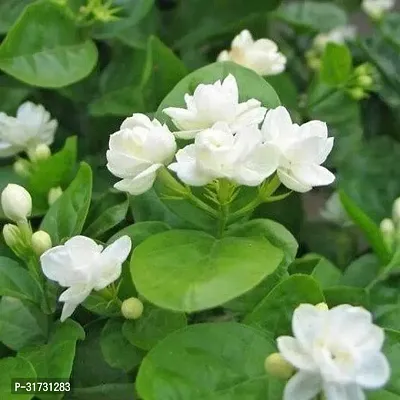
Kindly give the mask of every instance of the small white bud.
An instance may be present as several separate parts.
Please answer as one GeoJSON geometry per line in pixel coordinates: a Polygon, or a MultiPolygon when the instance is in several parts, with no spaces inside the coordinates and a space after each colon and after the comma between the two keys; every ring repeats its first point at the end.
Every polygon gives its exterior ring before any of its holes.
{"type": "Polygon", "coordinates": [[[23,159],[18,159],[13,165],[14,172],[18,175],[25,178],[30,176],[31,175],[30,168],[30,164],[27,160],[23,159]]]}
{"type": "Polygon", "coordinates": [[[296,369],[288,362],[284,359],[280,353],[274,353],[269,355],[265,360],[264,366],[267,373],[272,376],[278,378],[287,380],[292,376],[296,369]]]}
{"type": "Polygon", "coordinates": [[[397,198],[393,204],[392,210],[392,214],[393,220],[395,224],[399,224],[400,222],[400,198],[397,198]]]}
{"type": "Polygon", "coordinates": [[[386,218],[382,220],[380,226],[381,233],[384,235],[393,235],[395,231],[395,226],[392,220],[388,218],[386,218]]]}
{"type": "Polygon", "coordinates": [[[61,187],[54,187],[49,190],[48,197],[48,204],[51,206],[63,193],[63,191],[61,187]]]}
{"type": "Polygon", "coordinates": [[[3,228],[3,235],[5,243],[11,248],[15,247],[20,241],[21,235],[21,233],[19,229],[16,225],[10,224],[6,224],[3,228]]]}
{"type": "Polygon", "coordinates": [[[35,253],[39,256],[41,256],[41,255],[52,247],[52,243],[51,238],[47,232],[43,231],[36,231],[32,236],[32,247],[35,253]]]}
{"type": "Polygon", "coordinates": [[[35,147],[36,148],[30,149],[29,149],[27,153],[29,158],[32,162],[36,162],[45,160],[51,156],[51,151],[49,147],[45,144],[40,144],[35,147]]]}
{"type": "Polygon", "coordinates": [[[123,316],[127,319],[136,319],[140,318],[143,312],[143,308],[144,308],[143,304],[138,298],[132,297],[131,298],[124,300],[121,306],[121,312],[123,316]]]}
{"type": "Polygon", "coordinates": [[[1,203],[5,216],[11,220],[15,222],[26,221],[27,217],[30,216],[32,209],[32,199],[29,193],[26,189],[19,185],[13,184],[8,184],[1,194],[1,203]]]}

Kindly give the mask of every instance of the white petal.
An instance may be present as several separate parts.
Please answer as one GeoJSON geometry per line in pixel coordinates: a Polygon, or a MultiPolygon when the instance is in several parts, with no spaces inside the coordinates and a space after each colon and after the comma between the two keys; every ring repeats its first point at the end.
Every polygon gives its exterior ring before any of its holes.
{"type": "Polygon", "coordinates": [[[327,124],[321,121],[317,120],[313,120],[301,125],[298,134],[302,139],[305,139],[311,137],[318,137],[326,139],[328,138],[328,131],[327,124]]]}
{"type": "Polygon", "coordinates": [[[130,117],[126,118],[121,125],[120,129],[132,129],[139,126],[144,128],[151,129],[154,127],[152,121],[144,114],[139,113],[135,113],[130,117]]]}
{"type": "Polygon", "coordinates": [[[176,137],[180,139],[187,140],[195,139],[196,135],[202,130],[197,129],[195,130],[187,130],[177,131],[173,132],[176,137]]]}
{"type": "Polygon", "coordinates": [[[101,254],[101,258],[106,257],[110,259],[118,261],[119,263],[123,263],[127,258],[131,250],[132,244],[130,237],[125,235],[116,240],[112,244],[105,248],[101,254]]]}
{"type": "Polygon", "coordinates": [[[252,45],[254,41],[252,36],[249,30],[245,29],[236,36],[232,42],[232,47],[245,48],[246,48],[252,45]]]}
{"type": "Polygon", "coordinates": [[[125,179],[116,183],[114,186],[118,190],[130,193],[132,195],[139,195],[144,193],[150,189],[153,185],[154,181],[156,178],[156,172],[159,168],[163,166],[162,164],[154,164],[132,179],[125,179]]]}
{"type": "Polygon", "coordinates": [[[90,265],[98,256],[102,252],[103,246],[97,244],[93,239],[83,236],[78,235],[73,237],[66,242],[65,246],[68,251],[73,264],[76,265],[90,265]]]}
{"type": "MultiPolygon", "coordinates": [[[[203,122],[198,118],[197,114],[192,111],[186,109],[174,107],[168,107],[162,111],[171,118],[176,127],[184,131],[191,131],[209,127],[209,122],[207,121],[203,122]]],[[[177,132],[173,133],[178,137],[180,137],[177,132]]]]}
{"type": "Polygon", "coordinates": [[[305,185],[313,186],[323,186],[328,185],[334,182],[335,177],[330,171],[323,167],[315,164],[296,164],[292,166],[291,173],[293,178],[301,182],[305,185]]]}
{"type": "Polygon", "coordinates": [[[299,343],[295,338],[288,336],[282,336],[277,339],[277,344],[279,351],[285,360],[292,364],[292,365],[298,369],[305,370],[311,372],[316,371],[316,366],[312,357],[310,354],[306,353],[299,343]]]}
{"type": "Polygon", "coordinates": [[[106,153],[106,157],[108,162],[107,167],[110,172],[117,177],[122,178],[128,178],[139,174],[151,166],[151,162],[136,158],[127,154],[124,154],[118,151],[112,150],[108,150],[106,153]]]}
{"type": "Polygon", "coordinates": [[[219,55],[218,54],[217,61],[221,62],[226,61],[230,61],[231,59],[229,52],[226,50],[222,51],[219,55]]]}
{"type": "Polygon", "coordinates": [[[289,159],[292,163],[297,164],[315,164],[319,165],[324,162],[332,149],[333,145],[333,138],[328,139],[317,137],[310,137],[303,140],[297,141],[288,147],[285,151],[285,157],[289,159]]]}
{"type": "Polygon", "coordinates": [[[361,355],[362,358],[361,363],[358,367],[357,372],[357,383],[361,386],[368,389],[377,389],[383,387],[387,383],[390,378],[391,371],[390,366],[387,359],[385,355],[379,352],[374,352],[369,354],[365,354],[365,353],[361,355]]]}
{"type": "Polygon", "coordinates": [[[272,109],[267,112],[264,122],[261,129],[265,140],[267,141],[276,140],[280,138],[286,136],[291,135],[292,131],[292,126],[293,124],[289,113],[285,107],[280,106],[275,109],[272,109]]]}
{"type": "Polygon", "coordinates": [[[304,349],[311,349],[315,340],[316,336],[319,332],[321,326],[324,321],[324,317],[325,311],[318,308],[310,304],[301,304],[294,312],[292,320],[292,329],[295,337],[299,342],[304,349]]]}
{"type": "Polygon", "coordinates": [[[278,176],[283,185],[284,185],[288,188],[297,192],[304,193],[310,191],[312,188],[312,186],[302,183],[292,176],[286,171],[284,169],[278,168],[278,176]]]}
{"type": "Polygon", "coordinates": [[[222,84],[222,88],[225,93],[229,98],[233,99],[235,103],[238,103],[239,99],[239,92],[237,84],[235,77],[231,74],[230,74],[223,80],[222,84]]]}
{"type": "Polygon", "coordinates": [[[318,375],[312,374],[306,372],[300,371],[291,378],[287,384],[284,391],[283,400],[313,400],[318,394],[322,389],[322,384],[321,379],[318,375]]]}
{"type": "Polygon", "coordinates": [[[347,385],[342,385],[330,382],[324,382],[324,392],[326,400],[365,400],[365,396],[361,388],[355,384],[347,385]]]}
{"type": "Polygon", "coordinates": [[[62,313],[60,319],[61,322],[63,322],[72,315],[75,310],[78,306],[79,304],[65,302],[62,309],[62,313]]]}
{"type": "Polygon", "coordinates": [[[59,298],[59,301],[65,303],[62,311],[61,320],[62,322],[71,315],[79,304],[81,303],[89,296],[93,286],[89,285],[82,284],[80,285],[76,285],[67,289],[67,290],[63,292],[59,298]]]}

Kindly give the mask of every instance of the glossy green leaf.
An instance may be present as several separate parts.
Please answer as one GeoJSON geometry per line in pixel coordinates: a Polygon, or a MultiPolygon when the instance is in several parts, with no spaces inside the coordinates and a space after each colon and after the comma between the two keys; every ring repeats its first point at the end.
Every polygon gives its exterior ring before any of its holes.
{"type": "Polygon", "coordinates": [[[258,399],[267,398],[270,384],[263,367],[265,358],[275,350],[275,345],[260,332],[249,327],[234,323],[208,324],[194,325],[172,334],[153,348],[145,358],[140,368],[137,380],[137,389],[141,398],[148,400],[184,399],[198,400],[205,399],[221,400],[258,399]]]}
{"type": "Polygon", "coordinates": [[[108,243],[112,243],[119,238],[125,235],[129,236],[131,238],[133,246],[136,247],[145,240],[153,235],[170,230],[170,227],[166,224],[162,222],[149,221],[147,222],[138,222],[125,228],[118,232],[109,239],[108,243]]]}
{"type": "Polygon", "coordinates": [[[245,319],[245,323],[259,328],[270,334],[274,338],[278,336],[286,334],[290,331],[292,316],[295,309],[302,303],[317,304],[325,301],[324,296],[319,285],[315,279],[306,275],[293,275],[280,283],[272,290],[266,296],[245,319]]]}
{"type": "Polygon", "coordinates": [[[217,239],[208,234],[196,231],[171,230],[151,237],[134,249],[131,261],[131,272],[134,283],[139,293],[152,303],[163,308],[179,311],[191,312],[214,307],[235,298],[253,288],[276,269],[283,259],[283,252],[271,244],[267,239],[259,237],[225,237],[221,239],[217,239]]]}
{"type": "Polygon", "coordinates": [[[19,357],[10,357],[1,359],[0,360],[0,398],[3,400],[14,400],[16,397],[21,400],[29,400],[33,398],[34,394],[18,394],[17,396],[11,392],[12,384],[13,379],[23,378],[35,380],[36,376],[35,370],[29,361],[19,357]]]}
{"type": "Polygon", "coordinates": [[[352,59],[350,51],[347,46],[333,43],[328,43],[323,54],[320,73],[322,81],[327,84],[333,86],[338,86],[346,83],[350,78],[352,67],[352,59]]]}
{"type": "Polygon", "coordinates": [[[41,224],[41,229],[49,233],[52,239],[53,245],[59,244],[62,240],[79,234],[82,230],[90,204],[92,188],[92,173],[89,165],[82,163],[78,172],[75,178],[59,199],[50,207],[41,224]]]}
{"type": "Polygon", "coordinates": [[[390,256],[389,251],[386,246],[384,242],[383,238],[378,225],[367,215],[345,191],[341,190],[340,193],[340,198],[343,205],[347,213],[350,217],[358,226],[362,230],[370,244],[383,263],[386,263],[390,261],[390,256]]]}
{"type": "MultiPolygon", "coordinates": [[[[59,322],[55,325],[47,343],[43,345],[33,346],[25,348],[18,353],[19,356],[29,361],[35,369],[38,378],[55,379],[68,379],[69,381],[75,355],[76,341],[85,339],[85,334],[83,328],[76,322],[69,319],[63,323],[59,322]]],[[[48,399],[55,400],[60,399],[65,395],[62,393],[55,393],[51,394],[37,394],[38,399],[48,399]]]]}
{"type": "Polygon", "coordinates": [[[111,367],[118,368],[128,372],[140,364],[145,353],[130,343],[122,332],[122,329],[124,324],[124,320],[118,319],[109,319],[102,331],[100,342],[101,347],[104,358],[111,367]]]}
{"type": "Polygon", "coordinates": [[[93,238],[101,238],[103,234],[118,225],[125,219],[129,205],[129,201],[126,195],[122,193],[106,193],[104,196],[100,197],[89,212],[87,219],[87,225],[84,231],[84,235],[93,238]]]}
{"type": "Polygon", "coordinates": [[[30,303],[22,301],[18,299],[4,296],[0,300],[0,341],[10,348],[17,351],[26,346],[43,343],[47,337],[48,321],[47,316],[42,313],[39,308],[30,303]]]}
{"type": "Polygon", "coordinates": [[[355,260],[347,267],[340,282],[341,285],[347,286],[351,286],[364,288],[376,278],[380,269],[382,264],[378,258],[375,254],[366,254],[355,260]]]}
{"type": "Polygon", "coordinates": [[[0,100],[0,109],[4,112],[10,115],[14,115],[17,109],[22,102],[33,92],[33,88],[30,87],[16,80],[9,76],[4,75],[0,77],[0,89],[2,94],[2,98],[0,100]]]}
{"type": "Polygon", "coordinates": [[[23,11],[25,7],[35,0],[3,0],[0,4],[0,34],[5,34],[12,26],[18,18],[23,11]]]}
{"type": "Polygon", "coordinates": [[[173,332],[185,327],[187,323],[185,314],[162,309],[155,306],[149,303],[145,303],[143,314],[139,319],[126,321],[123,325],[122,330],[123,335],[134,345],[144,350],[149,350],[159,342],[173,332]]]}
{"type": "Polygon", "coordinates": [[[325,1],[320,1],[316,2],[312,1],[298,1],[286,3],[279,8],[277,15],[280,19],[298,29],[309,30],[315,32],[327,32],[336,27],[346,25],[347,21],[347,16],[344,10],[332,3],[325,1]]]}
{"type": "Polygon", "coordinates": [[[133,383],[107,383],[105,384],[98,384],[100,385],[84,388],[73,388],[71,393],[70,393],[67,398],[69,400],[135,400],[136,399],[135,394],[135,388],[133,383]]]}
{"type": "Polygon", "coordinates": [[[83,307],[95,314],[103,316],[112,317],[120,315],[120,305],[117,300],[112,298],[108,299],[103,296],[102,294],[95,291],[94,290],[85,300],[82,304],[83,307]]]}
{"type": "Polygon", "coordinates": [[[323,291],[326,299],[326,302],[330,308],[336,306],[343,304],[349,304],[355,306],[361,306],[368,309],[370,306],[370,302],[369,293],[365,289],[361,288],[350,287],[340,286],[335,287],[331,287],[323,291]]]}
{"type": "Polygon", "coordinates": [[[6,296],[20,299],[21,300],[27,300],[40,305],[43,295],[42,289],[34,278],[29,273],[25,268],[21,267],[19,263],[11,259],[4,257],[0,257],[0,296],[6,296]]]}
{"type": "Polygon", "coordinates": [[[74,22],[62,7],[53,2],[42,0],[28,6],[7,35],[0,48],[0,68],[8,74],[31,85],[52,88],[65,86],[80,80],[89,74],[97,63],[97,50],[95,45],[91,40],[86,38],[77,29],[74,22]]]}
{"type": "Polygon", "coordinates": [[[333,286],[339,283],[342,275],[340,270],[334,265],[329,261],[323,257],[317,254],[309,254],[298,259],[290,266],[290,272],[293,274],[308,274],[312,276],[319,284],[323,289],[333,286]]]}

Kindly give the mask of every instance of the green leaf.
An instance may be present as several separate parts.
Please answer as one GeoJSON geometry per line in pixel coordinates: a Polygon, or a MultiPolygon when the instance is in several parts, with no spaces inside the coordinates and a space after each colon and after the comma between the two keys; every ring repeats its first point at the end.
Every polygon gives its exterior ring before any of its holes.
{"type": "Polygon", "coordinates": [[[290,330],[293,312],[301,303],[318,304],[325,301],[324,296],[316,280],[310,276],[304,275],[293,275],[280,283],[272,290],[267,295],[244,320],[245,323],[259,328],[270,334],[274,338],[281,335],[287,334],[290,330]]]}
{"type": "Polygon", "coordinates": [[[149,350],[159,342],[173,332],[186,326],[187,322],[185,314],[162,309],[154,306],[149,303],[145,303],[142,316],[136,320],[128,320],[123,324],[122,331],[123,335],[134,345],[144,350],[149,350]]]}
{"type": "Polygon", "coordinates": [[[32,365],[26,360],[22,358],[18,357],[10,357],[6,358],[0,359],[0,368],[1,372],[0,377],[0,398],[3,400],[14,400],[16,397],[21,400],[29,400],[33,398],[34,394],[20,394],[16,395],[11,393],[12,383],[13,379],[23,378],[35,380],[36,374],[34,369],[32,365]]]}
{"type": "MultiPolygon", "coordinates": [[[[30,87],[16,80],[9,76],[4,75],[0,77],[0,85],[2,94],[2,98],[0,100],[0,109],[4,112],[10,115],[14,115],[17,109],[24,100],[33,92],[33,88],[30,87]]],[[[2,15],[0,10],[0,16],[2,15]]],[[[2,4],[0,4],[1,9],[2,4]]]]}
{"type": "Polygon", "coordinates": [[[349,216],[354,222],[362,231],[365,235],[369,243],[375,252],[379,257],[384,264],[390,261],[390,255],[389,251],[386,246],[381,233],[378,225],[355,203],[352,198],[345,193],[342,189],[340,192],[340,198],[344,208],[349,216]]]}
{"type": "Polygon", "coordinates": [[[275,108],[279,106],[280,102],[278,97],[272,86],[261,77],[254,72],[237,64],[229,62],[218,62],[196,70],[180,81],[168,95],[164,99],[158,108],[156,116],[160,121],[171,121],[162,111],[168,107],[185,107],[184,96],[187,93],[193,93],[196,87],[200,84],[210,84],[225,78],[230,74],[234,75],[238,85],[240,96],[240,101],[245,101],[254,98],[258,99],[262,104],[268,108],[275,108]]]}
{"type": "Polygon", "coordinates": [[[101,385],[85,388],[73,388],[71,393],[68,395],[67,400],[135,400],[135,387],[133,383],[109,383],[107,384],[99,384],[101,385]]]}
{"type": "Polygon", "coordinates": [[[341,285],[348,286],[352,286],[364,288],[375,279],[382,265],[378,258],[375,254],[366,254],[355,260],[347,267],[340,282],[341,285]]]}
{"type": "Polygon", "coordinates": [[[263,335],[263,333],[246,326],[234,323],[227,323],[213,324],[207,323],[192,326],[172,334],[153,348],[145,358],[140,368],[137,379],[137,389],[140,397],[149,400],[183,399],[198,400],[204,399],[225,400],[261,399],[268,398],[270,382],[264,370],[264,361],[267,356],[275,351],[275,345],[263,335]]]}
{"type": "Polygon", "coordinates": [[[277,17],[291,25],[295,28],[302,30],[308,30],[314,32],[327,32],[336,27],[346,25],[347,21],[347,16],[344,10],[333,4],[328,2],[320,1],[316,2],[312,1],[301,1],[287,3],[281,6],[277,13],[277,17]]]}
{"type": "Polygon", "coordinates": [[[58,200],[52,205],[42,221],[40,228],[48,233],[52,239],[53,245],[59,244],[64,239],[80,234],[82,230],[90,204],[92,188],[92,173],[90,167],[85,163],[81,163],[80,168],[74,180],[58,200]]]}
{"type": "Polygon", "coordinates": [[[282,103],[288,108],[295,110],[298,108],[298,101],[299,93],[295,83],[291,76],[287,73],[280,73],[282,74],[268,76],[264,78],[274,89],[279,97],[282,103]]]}
{"type": "MultiPolygon", "coordinates": [[[[31,363],[35,369],[38,378],[55,379],[65,379],[69,380],[71,373],[75,355],[76,341],[85,339],[85,333],[82,327],[76,322],[69,319],[63,323],[58,322],[54,325],[53,330],[47,343],[43,345],[34,346],[26,348],[17,354],[31,363]]],[[[56,393],[52,394],[37,394],[38,399],[48,399],[55,400],[60,399],[65,395],[62,393],[56,393]]]]}
{"type": "Polygon", "coordinates": [[[53,88],[66,86],[82,79],[89,74],[97,63],[97,50],[95,44],[89,39],[85,39],[77,29],[74,22],[61,6],[49,1],[41,0],[28,6],[8,33],[0,48],[0,68],[8,74],[31,85],[43,87],[53,88]],[[25,32],[30,32],[28,36],[25,32]]]}
{"type": "Polygon", "coordinates": [[[131,238],[133,246],[136,247],[145,240],[155,234],[167,231],[171,229],[168,225],[162,222],[149,221],[147,222],[138,222],[125,228],[118,232],[109,239],[107,243],[111,243],[119,238],[125,235],[129,236],[131,238]]]}
{"type": "Polygon", "coordinates": [[[103,234],[118,225],[125,219],[129,205],[129,201],[126,195],[121,193],[112,193],[108,192],[104,196],[100,197],[93,207],[89,212],[87,219],[87,225],[84,231],[84,235],[93,238],[101,238],[103,234]]]}
{"type": "Polygon", "coordinates": [[[326,302],[330,308],[336,306],[343,304],[349,304],[355,306],[361,306],[368,309],[370,306],[370,301],[368,292],[362,288],[349,287],[341,286],[336,287],[331,287],[323,291],[326,299],[326,302]]]}
{"type": "Polygon", "coordinates": [[[215,0],[207,7],[202,0],[180,1],[170,25],[174,30],[174,35],[177,39],[175,45],[179,47],[191,48],[203,42],[210,42],[210,39],[218,35],[236,30],[238,24],[247,21],[256,16],[261,16],[266,18],[268,12],[276,8],[279,4],[281,0],[270,0],[266,2],[261,0],[249,0],[245,2],[242,0],[215,0]]]}
{"type": "Polygon", "coordinates": [[[19,16],[23,11],[25,7],[35,0],[3,0],[0,4],[0,34],[5,34],[12,26],[19,16]]]}
{"type": "Polygon", "coordinates": [[[248,292],[224,305],[228,309],[245,314],[249,313],[281,280],[287,277],[287,269],[290,263],[294,262],[298,247],[297,241],[289,231],[283,226],[273,221],[265,219],[256,219],[245,223],[232,226],[228,232],[229,235],[236,236],[259,236],[264,237],[275,246],[283,250],[284,254],[284,258],[279,266],[272,274],[268,276],[257,286],[248,292]]]}
{"type": "Polygon", "coordinates": [[[47,201],[47,194],[51,188],[59,186],[64,186],[68,181],[76,165],[77,149],[77,137],[68,137],[62,150],[56,153],[47,159],[39,162],[29,180],[28,188],[30,192],[45,195],[47,201]]]}
{"type": "Polygon", "coordinates": [[[111,367],[118,368],[128,372],[140,364],[145,353],[129,342],[122,332],[124,320],[118,319],[110,319],[103,328],[100,341],[101,348],[104,358],[111,367]]]}
{"type": "Polygon", "coordinates": [[[179,311],[192,312],[211,308],[224,303],[246,292],[254,287],[275,270],[283,259],[283,252],[271,244],[267,239],[258,237],[225,237],[221,239],[217,239],[208,234],[196,231],[171,230],[153,236],[142,243],[134,250],[131,262],[131,272],[134,283],[139,293],[152,303],[163,308],[179,311]]]}
{"type": "Polygon", "coordinates": [[[17,351],[26,346],[42,343],[46,340],[47,336],[48,324],[47,316],[42,313],[37,307],[30,303],[26,303],[18,299],[4,296],[0,301],[0,341],[10,348],[17,351]]]}
{"type": "Polygon", "coordinates": [[[290,267],[290,272],[293,274],[309,274],[318,282],[322,289],[324,289],[337,284],[342,276],[341,272],[338,268],[325,258],[317,254],[311,254],[306,255],[301,258],[295,260],[295,261],[290,267]]]}
{"type": "Polygon", "coordinates": [[[20,299],[21,300],[27,300],[40,305],[43,297],[43,293],[41,288],[37,282],[29,273],[25,268],[21,267],[19,263],[11,259],[3,257],[0,257],[0,296],[7,296],[20,299]]]}
{"type": "Polygon", "coordinates": [[[322,57],[322,63],[320,72],[322,81],[327,84],[333,86],[338,86],[346,83],[350,78],[352,67],[352,57],[350,51],[347,46],[334,43],[328,43],[322,57]]]}

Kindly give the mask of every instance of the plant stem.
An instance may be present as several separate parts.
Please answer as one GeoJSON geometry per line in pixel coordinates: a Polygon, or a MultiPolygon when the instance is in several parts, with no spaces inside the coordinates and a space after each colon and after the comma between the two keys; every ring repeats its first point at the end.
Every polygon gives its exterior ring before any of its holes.
{"type": "Polygon", "coordinates": [[[399,265],[400,255],[400,249],[396,251],[391,260],[381,271],[377,276],[366,288],[367,290],[371,290],[377,284],[385,280],[389,277],[390,273],[395,267],[399,265]]]}

